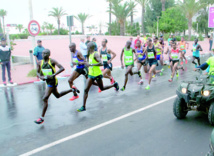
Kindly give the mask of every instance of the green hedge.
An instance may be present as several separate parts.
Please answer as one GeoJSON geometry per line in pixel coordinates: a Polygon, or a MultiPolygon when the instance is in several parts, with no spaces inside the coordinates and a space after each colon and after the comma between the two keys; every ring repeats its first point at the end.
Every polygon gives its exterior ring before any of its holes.
{"type": "Polygon", "coordinates": [[[18,39],[27,39],[29,35],[27,34],[11,34],[10,37],[11,40],[18,39]]]}

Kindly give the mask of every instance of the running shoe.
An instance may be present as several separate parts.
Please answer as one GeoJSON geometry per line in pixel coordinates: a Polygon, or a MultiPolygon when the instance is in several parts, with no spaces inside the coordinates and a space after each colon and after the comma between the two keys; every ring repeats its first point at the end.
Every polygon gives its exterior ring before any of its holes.
{"type": "Polygon", "coordinates": [[[116,83],[115,82],[114,78],[112,76],[111,83],[112,84],[116,83]]]}
{"type": "Polygon", "coordinates": [[[13,85],[14,84],[12,80],[8,82],[10,83],[9,84],[13,85]]]}
{"type": "Polygon", "coordinates": [[[160,72],[160,76],[164,75],[163,74],[163,72],[160,72]]]}
{"type": "Polygon", "coordinates": [[[119,85],[116,81],[114,84],[114,86],[116,91],[119,91],[119,85]]]}
{"type": "Polygon", "coordinates": [[[6,81],[4,81],[3,84],[5,87],[7,85],[6,81]]]}
{"type": "Polygon", "coordinates": [[[138,73],[139,77],[141,77],[141,72],[139,70],[138,73]]]}
{"type": "Polygon", "coordinates": [[[102,92],[100,88],[98,88],[98,93],[102,92]]]}
{"type": "Polygon", "coordinates": [[[179,77],[179,73],[177,71],[176,76],[177,77],[179,77]]]}
{"type": "Polygon", "coordinates": [[[155,78],[156,76],[157,75],[153,75],[152,78],[155,78]]]}
{"type": "Polygon", "coordinates": [[[180,65],[183,65],[183,62],[180,62],[180,65]]]}
{"type": "Polygon", "coordinates": [[[40,118],[35,121],[33,121],[37,124],[41,124],[45,121],[41,118],[40,118]]]}
{"type": "Polygon", "coordinates": [[[149,90],[150,90],[150,86],[148,84],[146,88],[144,89],[149,90]]]}
{"type": "Polygon", "coordinates": [[[119,90],[124,91],[125,91],[125,87],[123,87],[119,90]]]}
{"type": "Polygon", "coordinates": [[[165,70],[162,68],[161,71],[162,72],[165,70]]]}
{"type": "Polygon", "coordinates": [[[168,68],[170,68],[170,65],[168,65],[168,68]]]}
{"type": "Polygon", "coordinates": [[[77,96],[74,96],[68,100],[73,101],[74,101],[74,100],[79,98],[78,94],[77,96]]]}
{"type": "Polygon", "coordinates": [[[87,110],[86,109],[83,105],[80,109],[77,109],[78,112],[82,112],[87,110]]]}
{"type": "Polygon", "coordinates": [[[185,64],[189,63],[188,62],[187,58],[185,61],[185,64]]]}
{"type": "Polygon", "coordinates": [[[195,64],[195,68],[197,68],[197,64],[195,64]]]}
{"type": "Polygon", "coordinates": [[[140,85],[142,85],[144,83],[142,79],[137,83],[140,85]]]}
{"type": "Polygon", "coordinates": [[[171,82],[174,80],[170,79],[167,81],[171,82]]]}

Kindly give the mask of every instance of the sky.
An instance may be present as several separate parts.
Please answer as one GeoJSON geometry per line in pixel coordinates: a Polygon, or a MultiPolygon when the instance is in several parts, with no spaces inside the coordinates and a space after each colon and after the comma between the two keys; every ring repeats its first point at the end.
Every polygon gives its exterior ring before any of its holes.
{"type": "MultiPolygon", "coordinates": [[[[32,0],[33,10],[33,16],[34,20],[38,21],[41,27],[44,21],[54,24],[56,28],[57,27],[57,23],[55,19],[52,17],[48,17],[48,12],[54,7],[61,7],[65,10],[68,15],[76,15],[79,13],[86,13],[92,15],[88,20],[86,20],[85,26],[95,25],[98,26],[101,22],[104,28],[105,26],[106,28],[109,19],[109,15],[107,11],[108,7],[108,3],[104,0],[32,0]]],[[[29,0],[0,0],[0,9],[3,9],[7,11],[7,15],[5,18],[5,24],[22,24],[26,28],[30,20],[29,7],[29,0]]],[[[66,20],[66,16],[63,16],[60,23],[66,27],[67,23],[66,20]]],[[[138,5],[136,8],[138,12],[137,11],[136,16],[140,17],[141,7],[138,5]]],[[[74,20],[74,25],[78,27],[82,26],[81,25],[77,20],[74,20]]],[[[115,19],[115,17],[112,18],[115,19]]]]}

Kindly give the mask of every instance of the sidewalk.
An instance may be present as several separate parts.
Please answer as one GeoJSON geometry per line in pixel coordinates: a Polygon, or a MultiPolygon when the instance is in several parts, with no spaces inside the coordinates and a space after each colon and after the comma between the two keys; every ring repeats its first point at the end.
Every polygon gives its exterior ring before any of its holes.
{"type": "MultiPolygon", "coordinates": [[[[43,46],[51,50],[51,58],[55,59],[61,64],[65,67],[65,71],[59,76],[70,75],[71,71],[70,63],[71,57],[71,55],[68,47],[69,45],[69,39],[65,38],[61,38],[59,39],[49,39],[43,40],[43,46]]],[[[91,39],[94,37],[97,39],[97,45],[101,47],[101,42],[105,37],[108,41],[108,48],[109,48],[117,54],[116,58],[113,61],[113,67],[120,67],[121,65],[120,60],[120,56],[121,52],[125,45],[127,40],[129,39],[129,37],[113,36],[92,36],[91,39]]],[[[37,78],[33,78],[27,77],[28,72],[33,69],[33,65],[27,64],[29,65],[22,65],[14,66],[11,72],[12,74],[13,81],[19,84],[22,84],[28,82],[32,82],[37,80],[37,78]]],[[[16,43],[16,44],[12,53],[12,55],[27,56],[29,56],[29,50],[32,49],[32,44],[31,40],[19,40],[14,42],[16,43]]],[[[209,52],[209,43],[207,39],[204,40],[206,41],[199,41],[199,43],[202,47],[203,48],[203,52],[201,52],[201,54],[209,52]]],[[[77,46],[77,49],[79,49],[80,40],[80,36],[77,36],[72,38],[72,42],[75,42],[77,46]]],[[[193,42],[189,42],[189,48],[187,52],[186,56],[192,56],[192,55],[191,51],[193,42]]],[[[168,60],[168,56],[164,55],[164,59],[168,60]]],[[[0,77],[2,77],[2,73],[0,68],[0,77]]],[[[1,84],[2,84],[2,80],[1,78],[0,83],[1,84]]],[[[166,40],[164,44],[167,44],[166,40]]],[[[168,47],[165,47],[165,51],[166,49],[168,47]]]]}

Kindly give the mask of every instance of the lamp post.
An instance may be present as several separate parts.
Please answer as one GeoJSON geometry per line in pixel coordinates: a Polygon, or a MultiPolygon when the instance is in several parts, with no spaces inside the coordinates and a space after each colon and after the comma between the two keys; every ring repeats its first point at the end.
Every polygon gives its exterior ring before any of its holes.
{"type": "Polygon", "coordinates": [[[157,38],[158,36],[159,31],[158,33],[158,28],[159,20],[160,16],[157,16],[157,38]]]}

